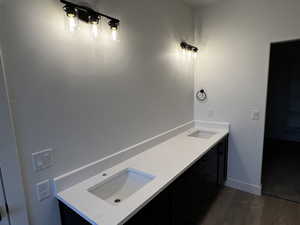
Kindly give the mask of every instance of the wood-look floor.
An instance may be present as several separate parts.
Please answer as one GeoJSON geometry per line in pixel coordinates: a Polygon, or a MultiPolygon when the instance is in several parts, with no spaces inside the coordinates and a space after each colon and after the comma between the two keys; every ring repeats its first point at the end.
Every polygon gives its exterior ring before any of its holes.
{"type": "Polygon", "coordinates": [[[223,188],[212,202],[211,202],[209,207],[195,224],[200,225],[300,225],[300,204],[276,198],[265,196],[257,196],[229,188],[223,188]]]}

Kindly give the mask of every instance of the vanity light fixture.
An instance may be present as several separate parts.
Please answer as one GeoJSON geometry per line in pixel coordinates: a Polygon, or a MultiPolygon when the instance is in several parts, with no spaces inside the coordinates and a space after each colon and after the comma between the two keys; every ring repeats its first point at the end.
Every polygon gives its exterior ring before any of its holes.
{"type": "Polygon", "coordinates": [[[186,50],[192,52],[196,54],[197,53],[199,49],[196,47],[187,43],[188,42],[182,41],[180,45],[183,50],[186,50]]]}
{"type": "Polygon", "coordinates": [[[111,28],[112,34],[112,39],[115,40],[117,39],[117,32],[120,24],[120,20],[117,19],[109,16],[105,14],[100,13],[96,11],[91,8],[84,6],[75,4],[71,2],[64,0],[59,0],[64,4],[63,8],[66,14],[67,23],[68,29],[70,32],[74,32],[78,27],[79,23],[79,20],[90,24],[91,26],[91,34],[94,39],[98,38],[99,32],[99,23],[102,18],[104,18],[108,20],[108,24],[111,28]]]}

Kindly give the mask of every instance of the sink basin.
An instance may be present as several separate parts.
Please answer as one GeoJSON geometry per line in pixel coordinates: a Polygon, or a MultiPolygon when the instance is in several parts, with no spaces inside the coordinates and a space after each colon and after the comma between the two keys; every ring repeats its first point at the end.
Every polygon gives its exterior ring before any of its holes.
{"type": "Polygon", "coordinates": [[[200,130],[196,130],[198,131],[195,131],[188,135],[189,137],[193,137],[198,138],[208,139],[215,135],[216,134],[217,134],[216,132],[208,131],[200,130]]]}
{"type": "Polygon", "coordinates": [[[116,174],[108,178],[102,182],[88,189],[88,191],[96,196],[109,203],[113,205],[118,205],[132,195],[144,187],[148,183],[156,177],[134,169],[129,168],[124,170],[123,170],[116,174]]]}

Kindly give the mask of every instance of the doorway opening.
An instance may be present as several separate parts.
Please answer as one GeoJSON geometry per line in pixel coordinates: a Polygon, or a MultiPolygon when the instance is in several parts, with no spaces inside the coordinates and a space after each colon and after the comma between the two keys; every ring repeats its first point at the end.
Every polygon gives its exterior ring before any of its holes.
{"type": "Polygon", "coordinates": [[[263,194],[272,196],[300,203],[300,113],[300,59],[299,55],[300,49],[300,40],[294,40],[292,41],[281,42],[271,44],[269,75],[266,118],[264,146],[263,166],[262,177],[262,190],[263,194]]]}

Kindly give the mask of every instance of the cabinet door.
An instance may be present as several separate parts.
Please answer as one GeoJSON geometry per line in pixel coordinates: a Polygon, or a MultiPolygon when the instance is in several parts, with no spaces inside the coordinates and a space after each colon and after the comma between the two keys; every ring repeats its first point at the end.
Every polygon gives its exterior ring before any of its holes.
{"type": "Polygon", "coordinates": [[[61,221],[62,225],[92,225],[89,223],[79,215],[71,209],[61,202],[59,202],[60,213],[61,217],[61,221]]]}
{"type": "Polygon", "coordinates": [[[168,190],[165,190],[157,196],[149,203],[135,215],[128,221],[123,225],[171,225],[171,212],[170,203],[169,188],[166,189],[168,190]]]}
{"type": "Polygon", "coordinates": [[[175,218],[173,220],[175,225],[193,225],[198,224],[201,219],[206,213],[206,211],[216,195],[218,190],[218,171],[217,167],[218,163],[218,155],[217,148],[213,148],[187,171],[182,175],[174,185],[173,202],[174,200],[174,212],[173,214],[175,218]]]}
{"type": "Polygon", "coordinates": [[[219,169],[218,175],[219,179],[218,181],[219,185],[223,186],[227,178],[227,173],[228,149],[228,137],[227,135],[218,145],[218,171],[219,169]]]}

